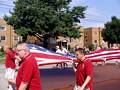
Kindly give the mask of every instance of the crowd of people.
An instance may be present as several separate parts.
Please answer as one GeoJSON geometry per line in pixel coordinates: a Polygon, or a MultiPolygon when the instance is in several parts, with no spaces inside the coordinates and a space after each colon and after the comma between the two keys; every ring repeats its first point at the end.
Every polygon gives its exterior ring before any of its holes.
{"type": "MultiPolygon", "coordinates": [[[[42,88],[40,78],[40,73],[38,68],[37,63],[34,57],[30,52],[30,50],[27,45],[26,43],[22,43],[17,45],[16,49],[12,50],[7,46],[4,46],[4,50],[6,58],[6,62],[5,64],[6,68],[5,77],[8,82],[8,90],[42,90],[42,88]],[[16,61],[19,62],[19,66],[18,71],[16,77],[15,76],[16,61]]],[[[79,61],[76,65],[76,62],[71,62],[74,70],[76,74],[76,84],[74,88],[74,90],[93,90],[92,88],[93,70],[92,65],[90,61],[91,60],[86,59],[84,55],[85,55],[85,49],[80,48],[79,46],[75,46],[74,51],[76,55],[78,61],[79,61]]],[[[56,47],[56,53],[63,55],[68,54],[69,54],[69,50],[68,52],[67,49],[62,46],[61,47],[57,46],[56,47]]],[[[67,66],[67,63],[63,62],[59,65],[66,67],[64,66],[67,66]]]]}
{"type": "MultiPolygon", "coordinates": [[[[40,78],[40,73],[38,67],[37,62],[30,52],[30,49],[29,49],[27,44],[25,43],[21,43],[16,46],[16,48],[12,49],[11,50],[8,46],[4,46],[4,50],[6,59],[5,66],[6,67],[5,78],[7,80],[8,84],[8,90],[42,90],[42,88],[40,78]],[[16,77],[15,74],[15,70],[17,64],[19,66],[18,71],[16,77]]],[[[75,73],[76,81],[75,88],[74,86],[73,90],[93,90],[93,66],[91,62],[92,61],[85,57],[86,52],[90,51],[86,47],[82,48],[79,47],[79,45],[75,45],[75,48],[73,50],[75,55],[77,59],[74,63],[74,61],[71,61],[71,64],[75,73]],[[79,62],[76,62],[77,61],[79,62]]],[[[56,53],[62,55],[66,55],[71,53],[65,48],[65,47],[56,45],[56,53]]],[[[61,62],[56,65],[56,67],[66,67],[68,66],[66,62],[61,62]]],[[[107,49],[103,46],[102,46],[98,49],[107,49]]],[[[116,49],[119,47],[113,46],[112,49],[116,49]]]]}

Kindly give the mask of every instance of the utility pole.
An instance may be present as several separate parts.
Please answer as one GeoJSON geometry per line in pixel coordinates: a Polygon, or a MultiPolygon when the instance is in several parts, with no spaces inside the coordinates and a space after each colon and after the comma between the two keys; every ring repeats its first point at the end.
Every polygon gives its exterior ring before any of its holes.
{"type": "Polygon", "coordinates": [[[10,48],[12,48],[12,30],[10,25],[10,48]]]}

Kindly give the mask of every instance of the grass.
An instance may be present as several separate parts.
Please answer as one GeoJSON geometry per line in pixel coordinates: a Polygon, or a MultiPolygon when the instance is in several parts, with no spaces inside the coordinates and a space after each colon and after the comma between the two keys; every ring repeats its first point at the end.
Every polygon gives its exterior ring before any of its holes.
{"type": "Polygon", "coordinates": [[[0,49],[0,64],[4,64],[5,62],[5,58],[4,51],[3,53],[0,49]]]}
{"type": "Polygon", "coordinates": [[[0,64],[4,64],[5,62],[5,57],[0,57],[0,64]]]}

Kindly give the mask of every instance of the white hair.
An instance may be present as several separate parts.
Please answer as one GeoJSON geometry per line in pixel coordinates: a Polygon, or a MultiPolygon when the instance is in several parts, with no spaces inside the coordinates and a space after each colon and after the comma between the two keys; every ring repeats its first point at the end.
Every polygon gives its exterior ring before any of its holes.
{"type": "Polygon", "coordinates": [[[21,43],[17,45],[17,50],[19,48],[23,49],[27,51],[31,51],[30,50],[28,47],[27,43],[21,43]]]}

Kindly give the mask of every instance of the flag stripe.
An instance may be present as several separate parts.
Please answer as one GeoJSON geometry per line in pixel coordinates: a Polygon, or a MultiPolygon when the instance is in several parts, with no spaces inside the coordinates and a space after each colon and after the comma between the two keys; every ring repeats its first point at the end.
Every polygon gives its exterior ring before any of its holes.
{"type": "Polygon", "coordinates": [[[43,48],[43,47],[32,44],[28,44],[28,46],[30,49],[30,51],[37,61],[37,64],[40,65],[44,65],[55,64],[64,62],[68,62],[72,60],[73,59],[69,57],[71,56],[64,56],[56,53],[47,49],[43,48]]]}
{"type": "Polygon", "coordinates": [[[88,58],[92,60],[99,59],[103,60],[104,59],[109,60],[116,59],[120,59],[120,49],[116,49],[102,50],[103,49],[95,51],[94,51],[86,55],[85,54],[86,58],[88,58]]]}
{"type": "MultiPolygon", "coordinates": [[[[65,62],[69,62],[72,60],[78,61],[77,60],[75,57],[69,56],[64,56],[56,53],[47,49],[43,48],[43,47],[32,44],[28,44],[28,45],[30,49],[30,51],[37,61],[38,65],[44,65],[55,64],[65,62]]],[[[107,50],[103,49],[97,50],[85,55],[86,59],[87,58],[93,62],[103,62],[107,60],[120,59],[120,48],[118,49],[111,49],[107,50]]]]}

